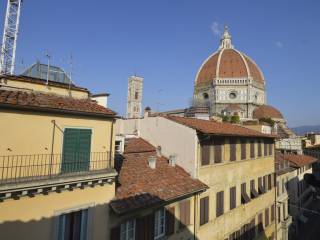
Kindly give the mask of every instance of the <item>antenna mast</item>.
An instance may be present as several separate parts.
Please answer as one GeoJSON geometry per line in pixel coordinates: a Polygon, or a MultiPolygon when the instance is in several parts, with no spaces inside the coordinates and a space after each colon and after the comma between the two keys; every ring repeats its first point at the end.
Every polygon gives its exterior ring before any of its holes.
{"type": "Polygon", "coordinates": [[[14,74],[15,56],[17,40],[19,25],[20,13],[22,0],[8,0],[6,12],[4,30],[2,43],[1,47],[0,58],[0,73],[5,74],[14,74]]]}

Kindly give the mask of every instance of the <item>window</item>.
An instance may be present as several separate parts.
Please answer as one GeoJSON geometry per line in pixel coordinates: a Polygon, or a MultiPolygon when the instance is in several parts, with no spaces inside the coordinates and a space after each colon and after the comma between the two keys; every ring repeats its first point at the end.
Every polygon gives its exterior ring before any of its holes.
{"type": "Polygon", "coordinates": [[[250,191],[251,197],[252,199],[258,197],[259,194],[258,193],[255,188],[255,180],[251,180],[250,183],[250,191]]]}
{"type": "Polygon", "coordinates": [[[281,219],[281,210],[279,205],[278,207],[278,223],[280,223],[281,219]]]}
{"type": "Polygon", "coordinates": [[[135,99],[137,100],[139,96],[139,93],[137,92],[135,92],[135,99]]]}
{"type": "Polygon", "coordinates": [[[67,240],[71,239],[76,240],[85,240],[87,239],[88,227],[88,209],[84,209],[86,210],[82,210],[65,214],[59,216],[58,221],[58,240],[67,240]]]}
{"type": "Polygon", "coordinates": [[[202,149],[201,153],[202,151],[201,162],[202,166],[207,165],[210,163],[210,145],[206,143],[203,146],[202,144],[202,149]]]}
{"type": "Polygon", "coordinates": [[[279,183],[279,181],[277,181],[277,188],[276,186],[277,190],[277,196],[281,195],[280,194],[279,183]]]}
{"type": "Polygon", "coordinates": [[[262,150],[261,141],[258,141],[258,157],[261,157],[262,155],[262,150]]]}
{"type": "Polygon", "coordinates": [[[154,234],[154,239],[157,239],[165,235],[165,209],[160,209],[155,212],[155,217],[154,234]]]}
{"type": "MultiPolygon", "coordinates": [[[[165,231],[167,236],[174,234],[175,230],[175,207],[173,206],[168,208],[167,207],[165,215],[166,217],[166,229],[165,231]]],[[[180,210],[181,212],[181,209],[180,210]]],[[[181,225],[180,226],[181,228],[181,225]]]]}
{"type": "Polygon", "coordinates": [[[264,156],[267,156],[268,154],[268,144],[266,140],[264,142],[264,156]]]}
{"type": "Polygon", "coordinates": [[[253,140],[251,141],[250,142],[250,158],[255,158],[255,148],[254,150],[255,145],[253,140]]]}
{"type": "Polygon", "coordinates": [[[286,192],[285,191],[285,179],[282,179],[282,193],[286,192]]]}
{"type": "Polygon", "coordinates": [[[263,215],[261,212],[258,216],[258,231],[259,233],[263,231],[263,215]]]}
{"type": "Polygon", "coordinates": [[[221,216],[224,212],[224,193],[225,192],[221,191],[216,194],[216,217],[217,217],[221,216]]]}
{"type": "Polygon", "coordinates": [[[131,219],[133,220],[129,220],[124,223],[121,224],[120,231],[120,240],[134,240],[135,238],[135,219],[131,219]]]}
{"type": "Polygon", "coordinates": [[[271,207],[271,222],[273,222],[275,217],[275,205],[274,203],[271,207]]]}
{"type": "Polygon", "coordinates": [[[263,180],[262,177],[259,177],[258,180],[258,193],[261,194],[265,193],[265,189],[263,184],[263,180]]]}
{"type": "Polygon", "coordinates": [[[247,193],[246,188],[246,183],[242,183],[244,184],[241,184],[241,203],[244,204],[248,203],[250,200],[250,199],[247,193]]]}
{"type": "Polygon", "coordinates": [[[241,160],[247,159],[246,158],[246,140],[245,139],[241,139],[241,160]]]}
{"type": "Polygon", "coordinates": [[[236,139],[230,139],[230,161],[236,161],[236,139]]]}
{"type": "Polygon", "coordinates": [[[209,218],[208,216],[209,212],[209,197],[205,197],[200,199],[200,225],[203,225],[208,222],[209,218]]]}
{"type": "Polygon", "coordinates": [[[230,210],[234,209],[236,206],[236,187],[232,187],[231,189],[230,187],[230,210]]]}
{"type": "Polygon", "coordinates": [[[269,155],[273,155],[273,143],[269,143],[269,155]]]}
{"type": "Polygon", "coordinates": [[[269,209],[268,207],[265,211],[265,226],[266,228],[269,224],[269,209]]]}
{"type": "Polygon", "coordinates": [[[272,188],[272,174],[269,174],[268,177],[268,190],[271,190],[272,188]]]}
{"type": "Polygon", "coordinates": [[[190,225],[190,200],[185,200],[187,201],[180,202],[180,228],[184,228],[186,226],[190,225]]]}
{"type": "Polygon", "coordinates": [[[214,146],[214,163],[221,163],[222,161],[222,152],[223,140],[221,139],[215,139],[214,146]]]}

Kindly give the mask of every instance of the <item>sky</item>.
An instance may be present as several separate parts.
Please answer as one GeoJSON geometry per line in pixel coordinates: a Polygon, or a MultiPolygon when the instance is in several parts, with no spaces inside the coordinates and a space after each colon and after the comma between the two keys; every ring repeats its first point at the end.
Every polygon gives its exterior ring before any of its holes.
{"type": "MultiPolygon", "coordinates": [[[[52,64],[63,67],[65,71],[72,72],[73,80],[77,85],[88,88],[92,93],[107,92],[111,94],[109,98],[109,107],[121,114],[125,114],[128,76],[133,75],[144,76],[143,105],[159,111],[187,107],[192,97],[195,76],[203,61],[218,48],[222,29],[226,23],[229,27],[234,47],[253,58],[264,74],[266,81],[268,103],[281,111],[287,120],[289,127],[320,124],[320,79],[319,75],[320,65],[320,1],[316,0],[236,0],[224,1],[202,0],[93,0],[87,1],[67,0],[23,0],[20,29],[18,39],[16,57],[16,73],[20,73],[25,68],[38,60],[46,62],[45,53],[50,53],[52,60],[52,64]]],[[[6,1],[0,1],[0,30],[2,34],[3,29],[6,1]]]]}

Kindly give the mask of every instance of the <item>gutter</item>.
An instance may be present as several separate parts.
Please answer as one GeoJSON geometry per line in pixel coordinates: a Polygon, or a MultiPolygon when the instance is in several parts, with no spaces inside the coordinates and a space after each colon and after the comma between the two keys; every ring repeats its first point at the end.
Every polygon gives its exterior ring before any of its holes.
{"type": "Polygon", "coordinates": [[[56,108],[42,107],[34,106],[20,105],[8,104],[0,103],[0,109],[11,109],[25,111],[35,112],[52,113],[63,114],[70,115],[83,116],[100,118],[105,119],[114,119],[119,118],[119,116],[111,114],[100,113],[92,112],[88,112],[73,110],[60,109],[56,108]]]}

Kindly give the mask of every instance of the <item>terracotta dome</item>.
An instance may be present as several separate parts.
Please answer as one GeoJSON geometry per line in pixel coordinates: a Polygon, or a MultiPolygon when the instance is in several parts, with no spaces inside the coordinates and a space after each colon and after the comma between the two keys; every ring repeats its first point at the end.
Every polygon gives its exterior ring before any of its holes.
{"type": "Polygon", "coordinates": [[[268,105],[262,105],[254,110],[253,113],[252,117],[255,119],[267,118],[278,119],[283,119],[283,116],[280,111],[273,107],[268,105]]]}
{"type": "Polygon", "coordinates": [[[208,83],[217,78],[251,78],[255,81],[264,84],[264,77],[261,71],[257,65],[253,60],[243,53],[235,49],[234,48],[231,43],[231,37],[226,29],[221,40],[221,44],[219,50],[211,55],[202,65],[199,70],[196,77],[195,84],[200,85],[208,83]]]}

